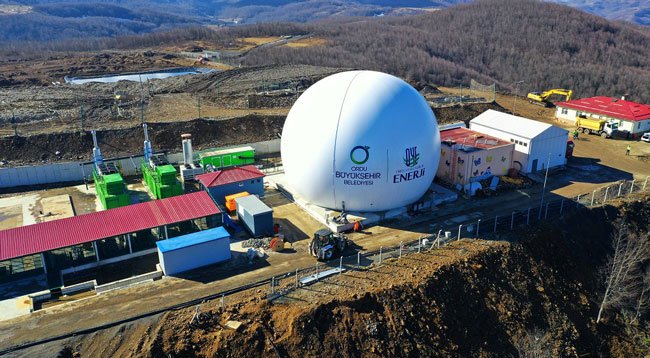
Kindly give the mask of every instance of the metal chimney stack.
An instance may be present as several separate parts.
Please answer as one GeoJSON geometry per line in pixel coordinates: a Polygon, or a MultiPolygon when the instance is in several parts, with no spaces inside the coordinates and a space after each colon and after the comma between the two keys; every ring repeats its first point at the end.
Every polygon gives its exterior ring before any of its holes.
{"type": "Polygon", "coordinates": [[[96,132],[97,131],[93,130],[91,132],[93,140],[93,161],[96,167],[102,164],[103,164],[103,158],[97,141],[96,132]]]}
{"type": "Polygon", "coordinates": [[[144,142],[144,158],[145,162],[149,162],[149,160],[151,157],[153,152],[151,143],[148,136],[147,124],[145,123],[143,126],[145,139],[144,142]]]}
{"type": "Polygon", "coordinates": [[[191,138],[191,134],[182,134],[181,137],[182,141],[183,153],[184,164],[189,165],[193,164],[193,152],[191,138]]]}

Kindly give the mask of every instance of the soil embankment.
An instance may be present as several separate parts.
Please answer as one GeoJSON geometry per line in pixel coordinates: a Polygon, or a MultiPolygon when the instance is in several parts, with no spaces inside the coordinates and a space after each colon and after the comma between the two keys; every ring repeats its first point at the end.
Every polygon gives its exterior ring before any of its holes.
{"type": "Polygon", "coordinates": [[[390,260],[370,271],[352,272],[289,294],[285,299],[268,303],[262,290],[230,298],[224,311],[216,301],[202,304],[200,322],[190,323],[196,311],[192,308],[167,313],[162,316],[117,327],[61,342],[30,348],[33,353],[57,353],[116,356],[194,356],[255,357],[364,356],[515,356],[522,350],[538,348],[549,356],[642,356],[647,353],[624,328],[615,313],[609,312],[605,323],[595,324],[599,286],[596,272],[610,252],[610,236],[614,229],[610,221],[623,216],[629,232],[647,233],[650,205],[647,194],[624,203],[578,212],[552,225],[540,226],[513,235],[521,239],[513,243],[504,241],[462,240],[443,248],[390,260]],[[239,332],[223,326],[229,319],[242,322],[239,332]]]}

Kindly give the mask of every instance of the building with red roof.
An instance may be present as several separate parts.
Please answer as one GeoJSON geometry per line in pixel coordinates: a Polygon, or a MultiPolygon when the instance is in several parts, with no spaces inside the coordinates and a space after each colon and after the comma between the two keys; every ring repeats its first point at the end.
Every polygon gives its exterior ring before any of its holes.
{"type": "Polygon", "coordinates": [[[650,132],[650,105],[643,104],[631,101],[604,96],[592,97],[556,103],[556,118],[562,120],[574,123],[577,117],[585,117],[598,119],[613,120],[619,124],[619,130],[626,131],[634,136],[639,136],[643,133],[650,132]]]}
{"type": "Polygon", "coordinates": [[[458,184],[463,185],[490,177],[494,175],[499,176],[507,174],[512,165],[515,147],[515,143],[504,140],[465,128],[454,128],[440,131],[441,143],[441,154],[437,177],[454,185],[458,184]]]}
{"type": "Polygon", "coordinates": [[[214,201],[224,206],[226,196],[242,192],[246,192],[260,196],[264,196],[264,188],[263,179],[265,174],[251,164],[247,166],[228,168],[209,173],[207,173],[196,176],[196,180],[200,183],[201,188],[210,193],[214,201]]]}
{"type": "Polygon", "coordinates": [[[0,231],[0,282],[44,272],[55,278],[59,278],[61,272],[71,268],[78,270],[115,262],[155,252],[157,241],[221,225],[220,210],[205,191],[188,194],[61,219],[24,226],[0,231]]]}

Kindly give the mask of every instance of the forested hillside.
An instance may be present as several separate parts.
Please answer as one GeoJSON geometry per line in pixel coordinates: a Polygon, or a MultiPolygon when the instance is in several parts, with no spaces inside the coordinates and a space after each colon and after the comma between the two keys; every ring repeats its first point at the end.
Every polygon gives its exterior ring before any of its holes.
{"type": "MultiPolygon", "coordinates": [[[[520,92],[559,87],[573,88],[579,96],[603,95],[620,96],[628,93],[628,98],[650,102],[650,31],[642,27],[609,21],[565,6],[529,0],[482,0],[477,2],[417,16],[314,26],[307,26],[304,30],[329,39],[328,46],[301,48],[275,47],[252,52],[244,61],[249,65],[280,63],[315,64],[336,67],[353,67],[385,71],[418,81],[423,80],[442,85],[455,86],[468,83],[472,78],[482,82],[497,82],[501,88],[512,90],[514,82],[525,81],[520,87],[520,92]]],[[[259,28],[268,33],[268,27],[259,28]]]]}

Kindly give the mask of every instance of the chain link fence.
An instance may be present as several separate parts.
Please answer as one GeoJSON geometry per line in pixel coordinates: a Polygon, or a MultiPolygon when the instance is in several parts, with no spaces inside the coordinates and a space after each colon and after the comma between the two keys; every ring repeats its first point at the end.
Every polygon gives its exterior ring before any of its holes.
{"type": "Polygon", "coordinates": [[[649,177],[644,180],[620,181],[573,198],[568,198],[549,200],[540,199],[539,205],[531,206],[525,209],[514,211],[508,214],[491,217],[486,217],[456,225],[449,225],[438,228],[438,231],[408,242],[403,242],[398,245],[389,247],[382,247],[378,250],[367,252],[358,252],[352,255],[345,256],[325,262],[319,262],[314,266],[289,272],[271,279],[267,298],[272,300],[285,295],[299,288],[351,270],[365,270],[372,269],[374,265],[381,265],[385,260],[412,253],[435,249],[466,236],[477,237],[486,236],[490,234],[507,232],[546,220],[562,217],[568,213],[587,207],[601,205],[613,199],[644,191],[650,190],[649,177]]]}

